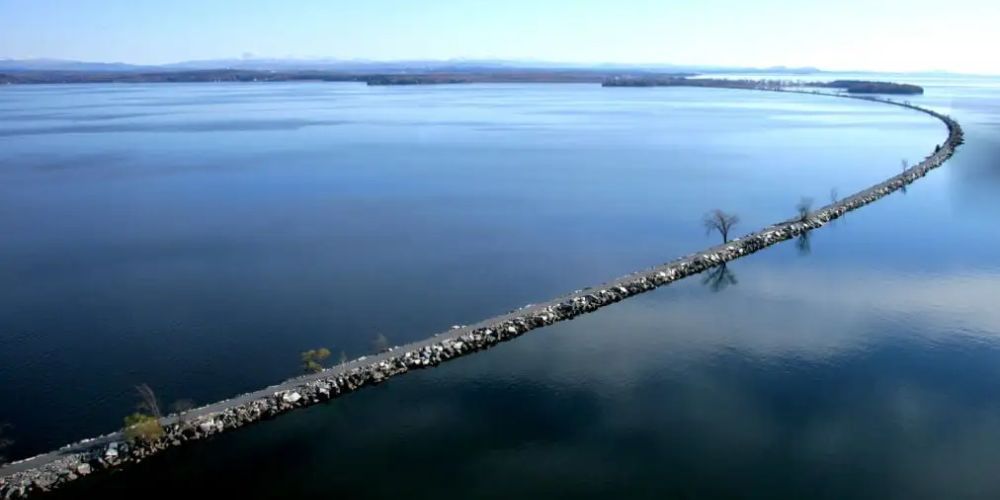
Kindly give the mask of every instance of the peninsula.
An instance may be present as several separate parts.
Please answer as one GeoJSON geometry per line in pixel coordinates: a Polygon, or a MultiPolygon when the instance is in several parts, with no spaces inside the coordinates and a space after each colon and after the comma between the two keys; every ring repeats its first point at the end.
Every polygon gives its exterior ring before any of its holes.
{"type": "Polygon", "coordinates": [[[703,78],[692,78],[684,76],[645,75],[647,76],[614,76],[602,82],[604,87],[653,87],[668,86],[721,88],[751,90],[779,90],[791,88],[825,88],[845,91],[851,94],[881,94],[914,95],[923,94],[924,89],[917,85],[889,82],[853,80],[837,80],[829,82],[806,82],[790,80],[768,80],[703,78]]]}

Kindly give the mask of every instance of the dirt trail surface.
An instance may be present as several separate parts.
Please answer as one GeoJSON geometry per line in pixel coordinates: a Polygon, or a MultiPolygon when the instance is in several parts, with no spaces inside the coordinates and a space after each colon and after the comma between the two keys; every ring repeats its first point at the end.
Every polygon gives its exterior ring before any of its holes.
{"type": "MultiPolygon", "coordinates": [[[[275,385],[161,419],[165,436],[152,442],[128,442],[120,431],[71,444],[54,451],[0,467],[0,499],[23,498],[59,487],[84,476],[140,461],[163,450],[277,416],[292,410],[324,402],[415,369],[432,367],[442,362],[486,349],[535,329],[591,312],[637,294],[643,293],[799,236],[905,187],[944,163],[963,141],[962,129],[956,121],[940,113],[913,105],[871,97],[821,94],[827,96],[871,101],[904,107],[930,115],[942,121],[948,127],[948,138],[923,161],[894,177],[796,219],[785,221],[723,244],[593,287],[586,288],[546,302],[532,305],[470,325],[457,327],[424,340],[392,348],[376,355],[360,358],[321,372],[290,379],[275,385]]],[[[794,90],[777,90],[781,92],[814,93],[794,90]]]]}

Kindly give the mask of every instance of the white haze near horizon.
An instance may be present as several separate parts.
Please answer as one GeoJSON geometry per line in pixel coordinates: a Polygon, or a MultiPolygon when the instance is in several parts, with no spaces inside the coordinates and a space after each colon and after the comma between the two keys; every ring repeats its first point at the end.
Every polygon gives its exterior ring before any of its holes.
{"type": "Polygon", "coordinates": [[[954,0],[945,4],[928,0],[843,0],[835,4],[784,0],[675,2],[647,0],[554,0],[543,2],[462,0],[442,1],[370,0],[363,2],[307,0],[280,2],[271,0],[163,1],[0,0],[0,58],[47,58],[144,64],[160,64],[188,60],[236,58],[245,53],[261,57],[396,60],[496,59],[596,63],[706,65],[737,67],[808,66],[831,70],[898,71],[942,71],[1000,75],[1000,63],[986,51],[1000,45],[1000,2],[989,0],[954,0]]]}

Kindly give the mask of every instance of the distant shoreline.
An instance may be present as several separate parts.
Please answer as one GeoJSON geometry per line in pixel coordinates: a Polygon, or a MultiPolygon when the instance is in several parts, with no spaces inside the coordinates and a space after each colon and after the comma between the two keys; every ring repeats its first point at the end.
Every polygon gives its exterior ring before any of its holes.
{"type": "Polygon", "coordinates": [[[313,70],[289,71],[276,71],[218,69],[210,70],[131,72],[91,71],[58,71],[46,70],[0,71],[0,84],[34,85],[39,84],[158,83],[285,82],[358,82],[370,85],[415,85],[481,83],[601,83],[610,78],[631,75],[636,77],[679,78],[695,76],[693,73],[649,72],[631,72],[592,70],[539,70],[525,69],[466,71],[353,72],[313,70]]]}
{"type": "Polygon", "coordinates": [[[353,73],[322,71],[266,71],[224,69],[220,70],[172,71],[143,73],[129,72],[55,71],[25,71],[0,73],[0,84],[11,85],[68,84],[205,83],[242,82],[355,82],[373,86],[450,85],[484,83],[593,83],[608,87],[694,87],[754,90],[781,90],[793,87],[829,88],[855,94],[919,95],[924,93],[924,88],[911,84],[864,80],[836,80],[828,82],[806,82],[795,80],[755,79],[693,78],[700,75],[692,73],[627,73],[592,70],[531,70],[443,72],[353,73]]]}

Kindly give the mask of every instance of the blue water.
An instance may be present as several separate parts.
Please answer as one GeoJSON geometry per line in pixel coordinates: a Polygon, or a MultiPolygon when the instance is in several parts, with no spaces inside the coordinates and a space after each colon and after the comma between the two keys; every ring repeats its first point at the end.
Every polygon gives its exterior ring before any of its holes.
{"type": "MultiPolygon", "coordinates": [[[[941,124],[922,114],[880,104],[822,97],[705,89],[608,89],[587,85],[480,85],[407,88],[315,83],[0,87],[0,402],[0,421],[10,422],[11,457],[26,456],[83,436],[114,429],[136,405],[132,385],[150,383],[165,403],[186,397],[204,403],[295,375],[299,351],[323,345],[351,357],[365,354],[379,333],[398,344],[643,268],[712,244],[699,220],[712,207],[739,213],[743,232],[792,216],[802,196],[823,204],[899,172],[901,159],[916,163],[947,135],[941,124]]],[[[808,242],[790,242],[729,265],[734,283],[714,286],[700,276],[471,357],[150,461],[130,472],[83,484],[69,495],[133,496],[152,481],[180,494],[192,483],[246,497],[532,496],[763,497],[995,497],[1000,491],[999,316],[994,305],[1000,286],[995,219],[1000,213],[1000,82],[978,78],[926,81],[927,95],[912,100],[955,115],[966,129],[968,142],[947,165],[910,188],[814,233],[808,242]]]]}

